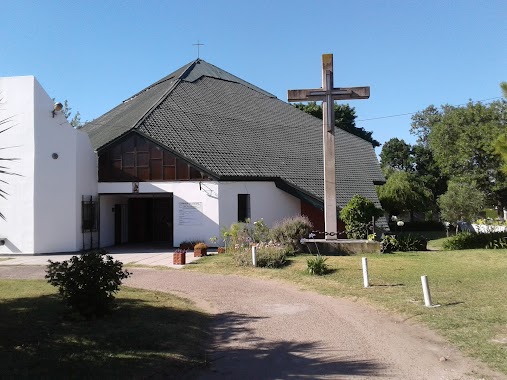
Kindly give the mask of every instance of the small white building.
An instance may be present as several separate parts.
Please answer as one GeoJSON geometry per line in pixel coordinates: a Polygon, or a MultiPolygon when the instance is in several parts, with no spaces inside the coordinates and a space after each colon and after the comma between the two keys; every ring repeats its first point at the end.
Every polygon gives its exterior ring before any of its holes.
{"type": "Polygon", "coordinates": [[[54,103],[33,76],[22,77],[0,78],[0,121],[4,121],[0,130],[4,130],[0,135],[0,157],[16,159],[12,161],[2,161],[2,166],[16,175],[1,175],[0,188],[7,193],[4,198],[0,198],[0,211],[6,219],[0,219],[0,240],[4,242],[0,247],[0,253],[21,253],[72,252],[82,249],[82,197],[97,197],[97,181],[96,156],[86,133],[72,128],[61,113],[53,113],[54,103]]]}
{"type": "MultiPolygon", "coordinates": [[[[0,187],[9,194],[0,200],[0,211],[6,218],[0,220],[0,238],[6,243],[0,246],[0,253],[44,253],[77,251],[92,247],[139,242],[165,242],[170,248],[186,241],[202,240],[208,242],[210,237],[220,236],[220,229],[238,221],[263,219],[269,225],[288,216],[305,214],[313,221],[315,229],[324,230],[323,205],[322,121],[300,111],[270,94],[200,59],[192,62],[129,98],[107,113],[77,130],[72,128],[61,113],[53,113],[53,102],[33,77],[0,78],[0,120],[10,118],[5,125],[13,127],[0,134],[0,147],[9,147],[0,157],[20,158],[8,163],[9,170],[18,175],[2,176],[8,183],[0,187]]],[[[379,204],[374,186],[384,181],[374,150],[370,143],[337,128],[337,202],[342,208],[354,194],[361,194],[379,204]]]]}

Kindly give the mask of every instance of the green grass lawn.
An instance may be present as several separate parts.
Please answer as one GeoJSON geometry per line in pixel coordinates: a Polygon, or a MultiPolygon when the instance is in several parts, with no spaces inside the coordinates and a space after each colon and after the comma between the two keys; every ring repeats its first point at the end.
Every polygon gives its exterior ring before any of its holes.
{"type": "Polygon", "coordinates": [[[194,270],[212,273],[233,274],[285,280],[307,289],[334,296],[356,299],[422,322],[439,332],[466,354],[477,358],[507,374],[507,250],[482,250],[413,252],[390,254],[369,254],[364,256],[368,258],[371,288],[363,288],[361,256],[329,256],[327,262],[332,272],[322,277],[308,275],[305,271],[307,255],[290,258],[287,266],[281,269],[246,268],[234,266],[231,255],[219,255],[204,258],[187,266],[185,270],[194,270]],[[436,308],[424,308],[421,280],[422,275],[428,275],[433,303],[442,305],[436,308]]]}
{"type": "Polygon", "coordinates": [[[205,348],[208,342],[210,316],[197,310],[190,302],[168,294],[124,288],[117,295],[117,311],[101,320],[86,321],[75,315],[67,313],[54,288],[42,280],[0,280],[0,378],[48,378],[52,379],[85,378],[173,378],[176,374],[183,379],[205,365],[205,348]]]}

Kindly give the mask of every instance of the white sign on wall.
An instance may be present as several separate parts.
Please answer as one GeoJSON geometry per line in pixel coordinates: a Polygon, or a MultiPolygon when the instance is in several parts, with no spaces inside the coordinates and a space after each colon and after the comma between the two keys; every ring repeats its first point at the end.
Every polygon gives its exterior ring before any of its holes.
{"type": "Polygon", "coordinates": [[[202,202],[179,202],[178,224],[182,226],[188,226],[203,225],[203,206],[202,202]]]}

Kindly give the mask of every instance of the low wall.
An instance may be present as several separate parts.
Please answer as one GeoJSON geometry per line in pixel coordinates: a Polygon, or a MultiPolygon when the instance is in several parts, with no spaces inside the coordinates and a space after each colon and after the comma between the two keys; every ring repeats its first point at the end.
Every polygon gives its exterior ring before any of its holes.
{"type": "Polygon", "coordinates": [[[334,240],[316,239],[303,239],[302,242],[312,254],[333,255],[348,255],[368,253],[380,253],[380,242],[369,240],[338,239],[334,240]]]}

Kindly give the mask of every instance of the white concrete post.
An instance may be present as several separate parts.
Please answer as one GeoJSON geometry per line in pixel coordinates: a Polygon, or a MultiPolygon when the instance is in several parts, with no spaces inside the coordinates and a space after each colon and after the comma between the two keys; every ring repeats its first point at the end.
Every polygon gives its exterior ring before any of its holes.
{"type": "Polygon", "coordinates": [[[421,276],[422,288],[423,288],[424,302],[426,307],[430,307],[432,306],[430,290],[429,288],[427,276],[426,275],[422,275],[424,276],[421,276]]]}
{"type": "Polygon", "coordinates": [[[252,263],[255,268],[257,264],[256,254],[257,248],[256,246],[252,246],[252,263]]]}
{"type": "Polygon", "coordinates": [[[363,283],[365,288],[369,287],[369,283],[368,268],[367,258],[363,256],[362,261],[363,280],[363,283]]]}

